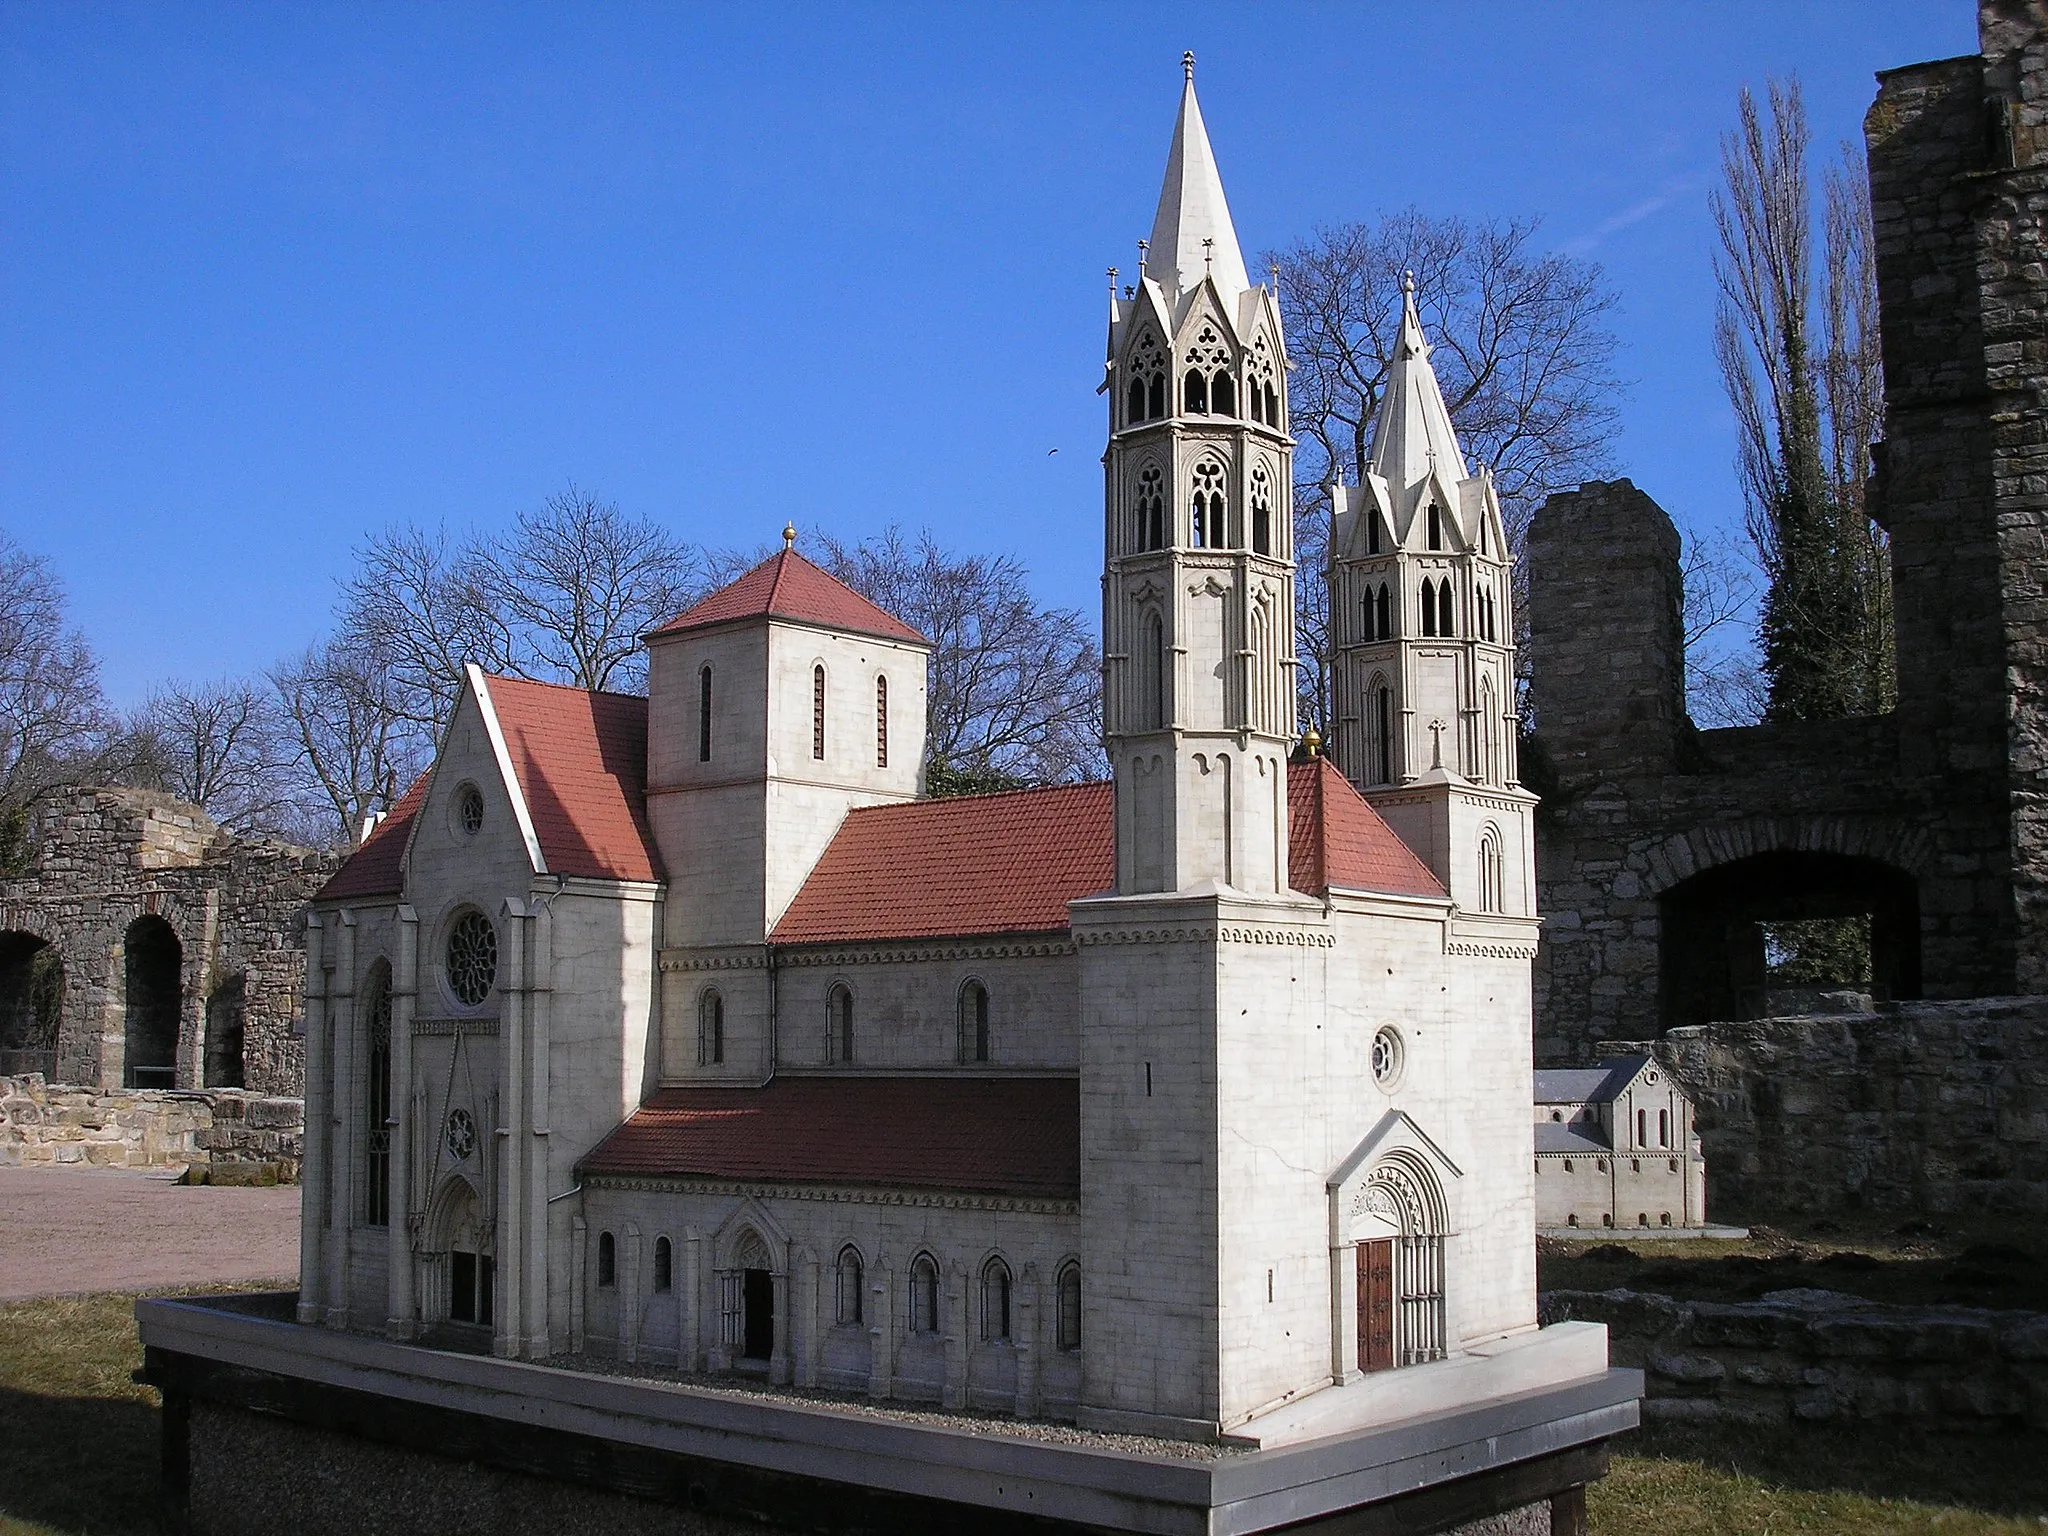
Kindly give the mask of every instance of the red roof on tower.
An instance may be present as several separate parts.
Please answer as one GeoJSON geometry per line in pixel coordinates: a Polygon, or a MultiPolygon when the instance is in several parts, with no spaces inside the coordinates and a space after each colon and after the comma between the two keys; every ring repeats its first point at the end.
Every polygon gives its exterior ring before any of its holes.
{"type": "Polygon", "coordinates": [[[1447,894],[1442,884],[1326,757],[1289,765],[1290,882],[1296,890],[1319,894],[1330,887],[1443,899],[1447,894]]]}
{"type": "Polygon", "coordinates": [[[925,645],[930,643],[924,636],[788,547],[708,596],[651,633],[660,636],[765,616],[925,645]]]}

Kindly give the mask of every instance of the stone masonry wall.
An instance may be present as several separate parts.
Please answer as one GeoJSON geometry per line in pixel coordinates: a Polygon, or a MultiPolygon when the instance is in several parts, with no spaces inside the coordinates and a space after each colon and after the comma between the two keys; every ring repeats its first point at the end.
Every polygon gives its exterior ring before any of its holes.
{"type": "Polygon", "coordinates": [[[46,1083],[37,1075],[18,1078],[0,1077],[0,1166],[75,1166],[141,1168],[247,1163],[274,1164],[282,1182],[296,1182],[302,1154],[304,1115],[303,1101],[232,1090],[190,1092],[155,1090],[107,1091],[46,1083]]]}
{"type": "Polygon", "coordinates": [[[1890,1006],[1868,1013],[1759,1020],[1671,1030],[1650,1049],[1693,1099],[1709,1173],[1709,1206],[1720,1220],[1760,1213],[1869,1209],[2048,1215],[2048,998],[2009,998],[1890,1006]]]}
{"type": "Polygon", "coordinates": [[[61,1014],[52,1039],[21,1017],[0,1044],[11,1070],[39,1070],[54,1079],[117,1088],[123,1086],[126,1018],[125,942],[132,924],[145,915],[163,918],[179,941],[181,967],[175,1082],[180,1089],[208,1086],[206,1027],[209,1002],[239,987],[242,1022],[241,1085],[260,1094],[299,1094],[303,1080],[303,1045],[294,1035],[303,980],[303,914],[312,895],[338,864],[337,856],[265,839],[240,839],[223,832],[198,807],[150,791],[93,787],[44,805],[31,838],[37,861],[28,874],[0,882],[0,936],[53,946],[64,969],[61,1014]]]}
{"type": "Polygon", "coordinates": [[[1543,1324],[1575,1319],[1607,1324],[1612,1364],[1642,1368],[1646,1376],[1645,1419],[1781,1424],[1908,1417],[1925,1430],[2048,1429],[2048,1317],[2040,1313],[1886,1305],[1830,1291],[1786,1290],[1744,1303],[1679,1302],[1664,1296],[1618,1289],[1603,1292],[1553,1291],[1541,1296],[1543,1324]]]}

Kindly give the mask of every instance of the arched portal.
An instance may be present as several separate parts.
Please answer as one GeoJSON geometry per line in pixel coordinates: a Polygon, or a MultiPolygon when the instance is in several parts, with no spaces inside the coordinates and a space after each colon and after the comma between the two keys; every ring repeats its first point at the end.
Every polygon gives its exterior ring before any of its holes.
{"type": "Polygon", "coordinates": [[[739,1314],[732,1342],[738,1345],[737,1354],[742,1359],[766,1361],[773,1355],[775,1342],[774,1291],[770,1257],[758,1234],[748,1231],[735,1249],[733,1282],[739,1314]]]}
{"type": "Polygon", "coordinates": [[[10,930],[0,934],[0,1075],[42,1074],[47,1078],[55,1075],[64,986],[63,960],[56,946],[34,934],[10,930]]]}
{"type": "Polygon", "coordinates": [[[1767,851],[1715,866],[1670,887],[1661,894],[1659,987],[1662,1024],[1667,1027],[1807,1011],[1813,992],[1851,987],[1888,999],[1918,998],[1921,985],[1918,883],[1910,873],[1873,858],[1829,852],[1767,851]]]}
{"type": "Polygon", "coordinates": [[[171,1088],[176,1086],[176,1064],[182,997],[182,947],[171,925],[159,916],[145,915],[130,923],[124,939],[125,1026],[125,1085],[136,1088],[171,1088]]]}
{"type": "Polygon", "coordinates": [[[468,1180],[456,1174],[446,1180],[434,1204],[429,1226],[429,1263],[442,1271],[436,1310],[446,1322],[483,1327],[494,1321],[494,1258],[488,1223],[478,1193],[468,1180]]]}

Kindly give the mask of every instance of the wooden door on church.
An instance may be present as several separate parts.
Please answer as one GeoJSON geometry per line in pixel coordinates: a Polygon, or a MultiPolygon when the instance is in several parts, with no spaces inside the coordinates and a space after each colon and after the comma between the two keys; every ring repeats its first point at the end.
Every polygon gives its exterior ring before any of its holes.
{"type": "Polygon", "coordinates": [[[1358,1368],[1367,1372],[1388,1369],[1394,1365],[1393,1241],[1375,1240],[1356,1244],[1358,1368]]]}

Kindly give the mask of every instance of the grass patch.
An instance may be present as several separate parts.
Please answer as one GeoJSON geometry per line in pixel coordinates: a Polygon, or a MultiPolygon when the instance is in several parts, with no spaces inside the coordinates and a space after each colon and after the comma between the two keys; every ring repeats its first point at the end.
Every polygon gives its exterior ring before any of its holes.
{"type": "Polygon", "coordinates": [[[1819,1287],[1879,1302],[2048,1311],[2048,1268],[2027,1248],[2014,1245],[2012,1224],[1914,1221],[1899,1225],[1822,1219],[1783,1227],[1756,1224],[1747,1240],[1690,1239],[1657,1241],[1620,1232],[1598,1243],[1544,1237],[1538,1240],[1538,1289],[1604,1290],[1619,1287],[1654,1292],[1683,1300],[1745,1301],[1779,1289],[1819,1287]]]}
{"type": "Polygon", "coordinates": [[[1863,1536],[1930,1531],[1965,1536],[2038,1536],[2048,1518],[2048,1486],[2040,1435],[1930,1436],[1902,1426],[1802,1427],[1789,1431],[1659,1425],[1617,1441],[1609,1477],[1588,1490],[1589,1523],[1596,1536],[1653,1531],[1660,1536],[1716,1536],[1751,1532],[1782,1536],[1822,1533],[1863,1536]]]}

